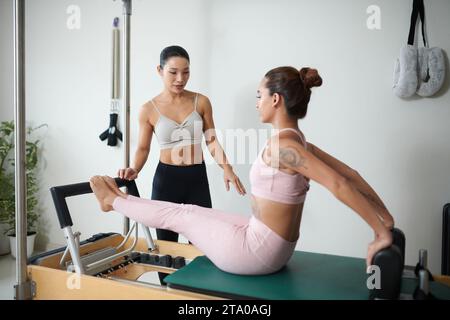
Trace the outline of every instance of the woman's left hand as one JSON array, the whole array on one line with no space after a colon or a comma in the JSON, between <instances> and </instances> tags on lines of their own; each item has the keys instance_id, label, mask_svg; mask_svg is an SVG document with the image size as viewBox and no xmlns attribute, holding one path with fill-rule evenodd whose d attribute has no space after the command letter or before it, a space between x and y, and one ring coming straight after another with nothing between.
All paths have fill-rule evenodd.
<instances>
[{"instance_id":1,"label":"woman's left hand","mask_svg":"<svg viewBox=\"0 0 450 320\"><path fill-rule=\"evenodd\" d=\"M230 182L233 183L237 191L240 195L245 195L246 191L239 178L234 174L233 170L229 168L225 168L224 171L224 180L227 192L228 191L230 190Z\"/></svg>"}]
</instances>

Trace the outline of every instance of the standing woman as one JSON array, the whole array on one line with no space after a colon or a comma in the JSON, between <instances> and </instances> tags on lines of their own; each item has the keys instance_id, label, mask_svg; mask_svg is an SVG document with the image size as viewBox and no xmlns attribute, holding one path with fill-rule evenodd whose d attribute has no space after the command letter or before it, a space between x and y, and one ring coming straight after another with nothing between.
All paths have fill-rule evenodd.
<instances>
[{"instance_id":1,"label":"standing woman","mask_svg":"<svg viewBox=\"0 0 450 320\"><path fill-rule=\"evenodd\" d=\"M208 181L201 142L204 133L207 147L209 151L217 163L224 171L224 181L227 192L231 181L238 193L242 195L246 193L245 189L229 163L223 150L216 138L211 103L206 96L185 89L190 76L190 59L186 50L179 46L169 46L162 50L160 57L160 65L156 68L164 84L163 91L141 107L139 118L139 136L137 149L132 167L119 170L118 175L122 179L135 180L147 161L154 133L160 145L160 159L154 176L151 199L178 203L193 204L208 208L212 207ZM158 240L178 241L178 233L162 229L156 229Z\"/></svg>"}]
</instances>

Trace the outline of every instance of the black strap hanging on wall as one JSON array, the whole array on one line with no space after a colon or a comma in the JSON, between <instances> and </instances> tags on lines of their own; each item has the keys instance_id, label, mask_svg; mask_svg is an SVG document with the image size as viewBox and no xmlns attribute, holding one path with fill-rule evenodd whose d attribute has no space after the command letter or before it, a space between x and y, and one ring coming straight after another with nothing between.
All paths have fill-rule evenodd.
<instances>
[{"instance_id":1,"label":"black strap hanging on wall","mask_svg":"<svg viewBox=\"0 0 450 320\"><path fill-rule=\"evenodd\" d=\"M408 44L413 46L414 42L416 25L418 17L420 16L421 24L422 35L424 46L427 47L427 43L425 37L424 25L425 23L425 14L424 1L422 0L414 0L413 3L413 8L411 16L410 31L409 30Z\"/></svg>"}]
</instances>

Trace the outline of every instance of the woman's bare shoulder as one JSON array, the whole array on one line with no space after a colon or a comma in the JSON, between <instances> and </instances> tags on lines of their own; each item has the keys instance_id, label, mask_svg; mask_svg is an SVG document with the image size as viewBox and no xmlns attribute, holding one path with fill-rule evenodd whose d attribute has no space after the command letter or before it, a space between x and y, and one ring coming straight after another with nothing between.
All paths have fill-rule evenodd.
<instances>
[{"instance_id":1,"label":"woman's bare shoulder","mask_svg":"<svg viewBox=\"0 0 450 320\"><path fill-rule=\"evenodd\" d=\"M151 114L154 110L155 109L154 102L151 101L153 100L149 100L147 101L141 105L140 109L140 113L142 113Z\"/></svg>"},{"instance_id":2,"label":"woman's bare shoulder","mask_svg":"<svg viewBox=\"0 0 450 320\"><path fill-rule=\"evenodd\" d=\"M203 114L211 112L212 108L211 102L207 96L200 93L194 93L194 97L196 94L197 98L197 111L201 114Z\"/></svg>"},{"instance_id":3,"label":"woman's bare shoulder","mask_svg":"<svg viewBox=\"0 0 450 320\"><path fill-rule=\"evenodd\" d=\"M202 105L205 104L210 104L210 100L209 100L208 96L205 95L201 93L193 92L194 96L197 96L198 101L199 105L202 104Z\"/></svg>"},{"instance_id":4,"label":"woman's bare shoulder","mask_svg":"<svg viewBox=\"0 0 450 320\"><path fill-rule=\"evenodd\" d=\"M159 115L155 107L154 103L154 99L151 99L146 102L140 107L139 111L139 115L140 121L143 121L147 123L152 126L154 125L159 117Z\"/></svg>"}]
</instances>

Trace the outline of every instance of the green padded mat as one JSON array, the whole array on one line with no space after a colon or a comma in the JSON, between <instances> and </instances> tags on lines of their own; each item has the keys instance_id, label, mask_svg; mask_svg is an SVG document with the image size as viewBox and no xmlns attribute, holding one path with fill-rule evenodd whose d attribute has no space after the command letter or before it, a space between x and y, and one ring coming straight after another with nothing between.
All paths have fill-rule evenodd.
<instances>
[{"instance_id":1,"label":"green padded mat","mask_svg":"<svg viewBox=\"0 0 450 320\"><path fill-rule=\"evenodd\" d=\"M170 287L209 294L229 298L240 298L282 300L319 299L340 300L364 300L369 298L369 292L366 286L367 276L365 272L365 259L296 251L286 266L280 271L274 274L259 276L244 276L227 273L220 270L205 256L196 257L192 262L165 278ZM450 299L450 287L437 283L431 282L430 287L432 294L441 299ZM412 294L417 284L415 279L402 279L402 294Z\"/></svg>"}]
</instances>

